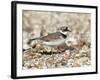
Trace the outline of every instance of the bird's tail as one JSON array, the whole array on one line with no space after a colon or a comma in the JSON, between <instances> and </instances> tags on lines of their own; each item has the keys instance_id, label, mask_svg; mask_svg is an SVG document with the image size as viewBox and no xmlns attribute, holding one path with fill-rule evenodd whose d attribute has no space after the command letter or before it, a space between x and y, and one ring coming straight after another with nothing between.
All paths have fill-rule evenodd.
<instances>
[{"instance_id":1,"label":"bird's tail","mask_svg":"<svg viewBox=\"0 0 100 80\"><path fill-rule=\"evenodd\" d=\"M39 40L41 38L39 37L40 38L35 38L31 39L26 43L29 44L34 40Z\"/></svg>"}]
</instances>

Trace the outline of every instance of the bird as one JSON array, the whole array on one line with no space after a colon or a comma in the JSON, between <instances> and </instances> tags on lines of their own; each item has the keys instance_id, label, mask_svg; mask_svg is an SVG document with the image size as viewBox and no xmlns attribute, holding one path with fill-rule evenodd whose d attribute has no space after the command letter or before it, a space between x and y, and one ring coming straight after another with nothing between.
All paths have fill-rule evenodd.
<instances>
[{"instance_id":1,"label":"bird","mask_svg":"<svg viewBox=\"0 0 100 80\"><path fill-rule=\"evenodd\" d=\"M67 33L72 31L68 28L70 27L64 26L62 26L58 31L53 33L49 33L48 35L39 37L37 38L30 39L27 43L28 44L29 44L33 41L36 40L40 40L41 41L43 45L48 46L59 46L65 43L65 41L67 38Z\"/></svg>"}]
</instances>

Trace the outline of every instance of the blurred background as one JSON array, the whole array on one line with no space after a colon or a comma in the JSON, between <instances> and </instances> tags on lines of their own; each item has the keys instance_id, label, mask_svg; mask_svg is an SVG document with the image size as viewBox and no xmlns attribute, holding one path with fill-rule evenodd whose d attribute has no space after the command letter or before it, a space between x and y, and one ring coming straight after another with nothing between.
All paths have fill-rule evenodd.
<instances>
[{"instance_id":1,"label":"blurred background","mask_svg":"<svg viewBox=\"0 0 100 80\"><path fill-rule=\"evenodd\" d=\"M57 31L57 29L63 26L67 26L72 29L70 30L72 31L70 35L72 34L73 35L77 37L78 38L83 39L87 42L90 42L91 38L90 36L91 34L91 14L87 13L89 14L85 13L76 13L60 12L54 12L38 11L33 11L23 10L23 44L25 44L26 43L28 39L34 38L47 35L48 33L52 33Z\"/></svg>"}]
</instances>

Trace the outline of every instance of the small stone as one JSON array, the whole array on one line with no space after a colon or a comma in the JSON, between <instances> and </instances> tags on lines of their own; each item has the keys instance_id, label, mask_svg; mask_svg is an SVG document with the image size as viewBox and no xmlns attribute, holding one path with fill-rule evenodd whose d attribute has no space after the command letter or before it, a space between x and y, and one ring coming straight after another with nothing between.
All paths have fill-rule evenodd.
<instances>
[{"instance_id":1,"label":"small stone","mask_svg":"<svg viewBox=\"0 0 100 80\"><path fill-rule=\"evenodd\" d=\"M70 54L71 56L70 51L71 50L66 50L64 53L64 59L66 59L70 58Z\"/></svg>"},{"instance_id":2,"label":"small stone","mask_svg":"<svg viewBox=\"0 0 100 80\"><path fill-rule=\"evenodd\" d=\"M81 67L80 64L76 63L75 64L74 62L73 67Z\"/></svg>"},{"instance_id":3,"label":"small stone","mask_svg":"<svg viewBox=\"0 0 100 80\"><path fill-rule=\"evenodd\" d=\"M41 48L41 44L37 43L36 45L36 49L37 49Z\"/></svg>"},{"instance_id":4,"label":"small stone","mask_svg":"<svg viewBox=\"0 0 100 80\"><path fill-rule=\"evenodd\" d=\"M30 66L30 63L28 62L27 62L23 65L27 68L31 67Z\"/></svg>"},{"instance_id":5,"label":"small stone","mask_svg":"<svg viewBox=\"0 0 100 80\"><path fill-rule=\"evenodd\" d=\"M77 58L81 57L80 56L79 52L78 54L75 54L76 59Z\"/></svg>"},{"instance_id":6,"label":"small stone","mask_svg":"<svg viewBox=\"0 0 100 80\"><path fill-rule=\"evenodd\" d=\"M79 59L76 58L74 62L73 67L80 67L81 65L79 64L81 64L79 60Z\"/></svg>"},{"instance_id":7,"label":"small stone","mask_svg":"<svg viewBox=\"0 0 100 80\"><path fill-rule=\"evenodd\" d=\"M25 54L23 56L23 60L28 61L26 60L31 60L32 58L33 57Z\"/></svg>"},{"instance_id":8,"label":"small stone","mask_svg":"<svg viewBox=\"0 0 100 80\"><path fill-rule=\"evenodd\" d=\"M74 59L69 59L67 65L69 66L67 67L72 67L74 63Z\"/></svg>"}]
</instances>

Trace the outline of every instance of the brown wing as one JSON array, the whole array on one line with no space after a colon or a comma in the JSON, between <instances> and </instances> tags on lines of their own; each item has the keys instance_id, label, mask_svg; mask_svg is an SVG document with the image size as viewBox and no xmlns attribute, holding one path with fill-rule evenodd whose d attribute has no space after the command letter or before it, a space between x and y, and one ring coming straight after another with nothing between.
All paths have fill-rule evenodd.
<instances>
[{"instance_id":1,"label":"brown wing","mask_svg":"<svg viewBox=\"0 0 100 80\"><path fill-rule=\"evenodd\" d=\"M60 32L55 32L57 33L51 33L46 36L42 37L41 40L47 41L59 39L63 39L64 38Z\"/></svg>"}]
</instances>

